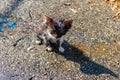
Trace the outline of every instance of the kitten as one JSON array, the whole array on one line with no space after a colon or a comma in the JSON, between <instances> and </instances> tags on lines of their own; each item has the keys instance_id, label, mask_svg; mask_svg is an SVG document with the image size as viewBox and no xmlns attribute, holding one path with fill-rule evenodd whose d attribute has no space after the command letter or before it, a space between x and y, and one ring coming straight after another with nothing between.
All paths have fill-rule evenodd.
<instances>
[{"instance_id":1,"label":"kitten","mask_svg":"<svg viewBox=\"0 0 120 80\"><path fill-rule=\"evenodd\" d=\"M58 48L60 52L64 52L64 48L62 47L63 41L64 43L63 35L65 35L70 28L71 28L73 20L68 20L66 21L62 19L53 19L47 16L45 16L43 21L41 25L40 23L40 26L36 28L35 27L35 31L37 34L37 39L36 43L39 44L43 44L43 42L46 46L46 50L48 51L52 51L53 50L52 46L58 44L59 44L59 48Z\"/></svg>"}]
</instances>

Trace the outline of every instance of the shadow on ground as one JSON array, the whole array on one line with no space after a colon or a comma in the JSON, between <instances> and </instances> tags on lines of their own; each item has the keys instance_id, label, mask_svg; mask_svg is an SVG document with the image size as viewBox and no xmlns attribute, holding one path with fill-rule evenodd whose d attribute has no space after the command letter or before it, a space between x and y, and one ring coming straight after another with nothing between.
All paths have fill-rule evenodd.
<instances>
[{"instance_id":1,"label":"shadow on ground","mask_svg":"<svg viewBox=\"0 0 120 80\"><path fill-rule=\"evenodd\" d=\"M54 50L55 52L56 53L63 56L68 60L72 61L76 63L79 63L80 65L80 71L88 75L96 75L97 76L101 74L108 74L117 78L118 78L118 75L113 72L109 69L104 66L101 65L91 60L90 59L90 58L85 55L83 51L76 48L72 45L70 45L66 40L63 45L65 49L66 49L64 53L60 53L56 50Z\"/></svg>"}]
</instances>

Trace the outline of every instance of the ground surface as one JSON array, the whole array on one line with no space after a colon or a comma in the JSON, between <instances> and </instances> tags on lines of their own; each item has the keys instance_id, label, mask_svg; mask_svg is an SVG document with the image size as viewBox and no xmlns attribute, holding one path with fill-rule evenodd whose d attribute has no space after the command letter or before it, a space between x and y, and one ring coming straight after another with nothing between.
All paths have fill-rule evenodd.
<instances>
[{"instance_id":1,"label":"ground surface","mask_svg":"<svg viewBox=\"0 0 120 80\"><path fill-rule=\"evenodd\" d=\"M108 4L106 4L104 0L0 0L0 15L4 16L4 18L8 21L12 21L16 22L17 26L13 30L9 30L6 26L4 23L4 32L0 32L0 80L119 80L120 78L120 22L112 18L114 14L110 8ZM38 26L40 22L40 19L42 19L42 15L49 15L47 16L58 18L73 19L73 25L70 31L64 36L66 41L65 40L64 46L66 50L63 54L61 54L53 52L46 52L45 50L45 46L40 46L35 44L34 41L35 37L34 35L33 28ZM1 22L3 17L1 17L0 16Z\"/></svg>"}]
</instances>

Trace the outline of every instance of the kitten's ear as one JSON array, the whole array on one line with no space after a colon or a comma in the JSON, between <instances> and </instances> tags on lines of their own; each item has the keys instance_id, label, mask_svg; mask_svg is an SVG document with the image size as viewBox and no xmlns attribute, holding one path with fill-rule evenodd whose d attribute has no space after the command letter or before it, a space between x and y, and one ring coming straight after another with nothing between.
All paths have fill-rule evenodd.
<instances>
[{"instance_id":1,"label":"kitten's ear","mask_svg":"<svg viewBox=\"0 0 120 80\"><path fill-rule=\"evenodd\" d=\"M48 25L47 27L52 28L50 29L54 29L53 22L54 22L53 19L47 16L44 16L44 23Z\"/></svg>"},{"instance_id":2,"label":"kitten's ear","mask_svg":"<svg viewBox=\"0 0 120 80\"><path fill-rule=\"evenodd\" d=\"M73 20L69 20L65 21L65 27L69 29L72 25Z\"/></svg>"},{"instance_id":3,"label":"kitten's ear","mask_svg":"<svg viewBox=\"0 0 120 80\"><path fill-rule=\"evenodd\" d=\"M44 23L49 23L53 21L53 19L47 16L44 16Z\"/></svg>"}]
</instances>

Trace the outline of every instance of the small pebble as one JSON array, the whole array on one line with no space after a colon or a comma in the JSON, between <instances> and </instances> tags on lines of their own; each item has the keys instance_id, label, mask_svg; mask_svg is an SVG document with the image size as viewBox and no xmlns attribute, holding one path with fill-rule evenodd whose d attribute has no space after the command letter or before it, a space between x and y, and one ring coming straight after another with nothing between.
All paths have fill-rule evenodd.
<instances>
[{"instance_id":1,"label":"small pebble","mask_svg":"<svg viewBox=\"0 0 120 80\"><path fill-rule=\"evenodd\" d=\"M27 51L29 51L33 49L35 47L31 46L27 48Z\"/></svg>"},{"instance_id":2,"label":"small pebble","mask_svg":"<svg viewBox=\"0 0 120 80\"><path fill-rule=\"evenodd\" d=\"M70 6L72 4L68 3L64 3L65 6Z\"/></svg>"},{"instance_id":3,"label":"small pebble","mask_svg":"<svg viewBox=\"0 0 120 80\"><path fill-rule=\"evenodd\" d=\"M70 9L73 13L77 13L77 10L70 8Z\"/></svg>"}]
</instances>

